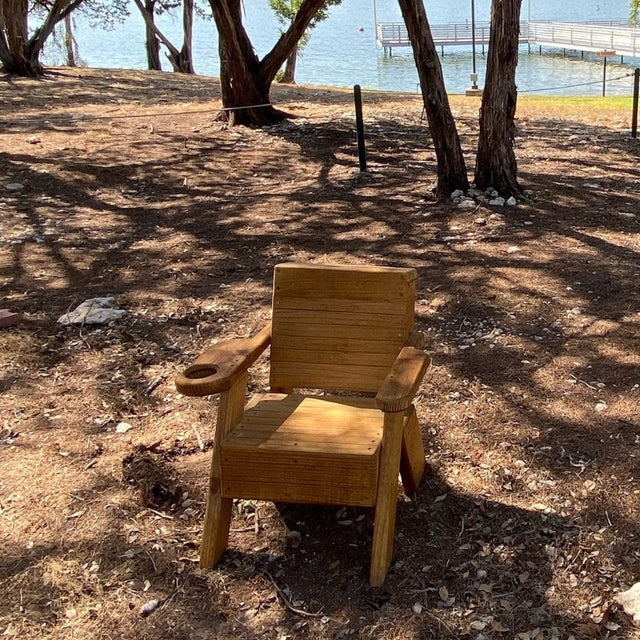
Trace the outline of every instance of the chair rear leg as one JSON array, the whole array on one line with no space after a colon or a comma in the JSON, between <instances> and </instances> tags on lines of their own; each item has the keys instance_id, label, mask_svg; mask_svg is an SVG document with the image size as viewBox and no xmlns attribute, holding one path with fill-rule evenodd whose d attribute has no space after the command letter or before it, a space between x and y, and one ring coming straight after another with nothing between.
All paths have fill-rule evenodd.
<instances>
[{"instance_id":1,"label":"chair rear leg","mask_svg":"<svg viewBox=\"0 0 640 640\"><path fill-rule=\"evenodd\" d=\"M383 584L392 556L396 514L398 482L404 420L403 412L385 414L376 505L375 511L374 528L370 574L370 586L377 587Z\"/></svg>"},{"instance_id":2,"label":"chair rear leg","mask_svg":"<svg viewBox=\"0 0 640 640\"><path fill-rule=\"evenodd\" d=\"M425 454L420 431L419 425L416 414L415 407L411 406L405 417L405 423L402 441L402 448L400 466L400 472L405 493L409 495L413 494L417 490L425 468Z\"/></svg>"}]
</instances>

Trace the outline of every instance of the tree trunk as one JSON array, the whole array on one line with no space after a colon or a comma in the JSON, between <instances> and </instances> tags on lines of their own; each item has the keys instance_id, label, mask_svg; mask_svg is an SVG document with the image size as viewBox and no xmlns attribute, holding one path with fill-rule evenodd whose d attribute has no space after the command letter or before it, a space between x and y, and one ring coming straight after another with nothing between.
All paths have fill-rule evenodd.
<instances>
[{"instance_id":1,"label":"tree trunk","mask_svg":"<svg viewBox=\"0 0 640 640\"><path fill-rule=\"evenodd\" d=\"M240 124L261 126L281 120L287 115L271 106L269 95L271 85L279 69L302 37L314 16L326 0L304 0L287 31L283 34L270 52L261 61L257 56L242 23L241 12L241 0L210 0L219 38L220 67L222 99L225 110L224 118L231 124Z\"/></svg>"},{"instance_id":2,"label":"tree trunk","mask_svg":"<svg viewBox=\"0 0 640 640\"><path fill-rule=\"evenodd\" d=\"M33 60L28 54L26 46L28 39L28 0L0 0L2 13L0 23L0 59L2 63L3 70L10 74L25 76L42 76L43 70L38 59Z\"/></svg>"},{"instance_id":3,"label":"tree trunk","mask_svg":"<svg viewBox=\"0 0 640 640\"><path fill-rule=\"evenodd\" d=\"M149 70L162 71L160 56L160 45L155 32L155 26L154 15L156 0L144 0L144 4L142 8L138 7L140 11L148 16L148 20L145 18L145 44L148 67Z\"/></svg>"},{"instance_id":4,"label":"tree trunk","mask_svg":"<svg viewBox=\"0 0 640 640\"><path fill-rule=\"evenodd\" d=\"M71 16L67 15L64 19L64 43L66 54L66 65L70 67L76 67L73 31Z\"/></svg>"},{"instance_id":5,"label":"tree trunk","mask_svg":"<svg viewBox=\"0 0 640 640\"><path fill-rule=\"evenodd\" d=\"M168 56L175 72L191 74L195 73L193 64L192 51L194 0L183 0L183 45L179 52L170 50Z\"/></svg>"},{"instance_id":6,"label":"tree trunk","mask_svg":"<svg viewBox=\"0 0 640 640\"><path fill-rule=\"evenodd\" d=\"M285 67L280 83L285 84L295 84L295 73L297 61L298 53L298 46L296 46L291 53L287 59Z\"/></svg>"},{"instance_id":7,"label":"tree trunk","mask_svg":"<svg viewBox=\"0 0 640 640\"><path fill-rule=\"evenodd\" d=\"M26 76L40 76L44 74L44 69L40 62L39 58L46 41L55 28L56 24L62 20L80 5L85 0L54 0L41 26L35 30L32 36L28 38L28 13L29 9L27 0L0 0L0 59L4 71L11 74Z\"/></svg>"},{"instance_id":8,"label":"tree trunk","mask_svg":"<svg viewBox=\"0 0 640 640\"><path fill-rule=\"evenodd\" d=\"M475 184L481 189L491 187L498 190L501 195L522 195L522 189L517 180L517 164L513 145L515 136L515 117L517 98L515 76L518 59L519 18L521 7L521 0L493 0L492 5L490 38L487 57L487 71L480 113L479 139L475 170Z\"/></svg>"},{"instance_id":9,"label":"tree trunk","mask_svg":"<svg viewBox=\"0 0 640 640\"><path fill-rule=\"evenodd\" d=\"M435 192L438 198L448 197L452 191L458 189L467 190L469 185L464 159L456 127L447 96L441 67L422 0L398 0L412 46L421 86L424 105L435 149L437 161L437 184Z\"/></svg>"}]
</instances>

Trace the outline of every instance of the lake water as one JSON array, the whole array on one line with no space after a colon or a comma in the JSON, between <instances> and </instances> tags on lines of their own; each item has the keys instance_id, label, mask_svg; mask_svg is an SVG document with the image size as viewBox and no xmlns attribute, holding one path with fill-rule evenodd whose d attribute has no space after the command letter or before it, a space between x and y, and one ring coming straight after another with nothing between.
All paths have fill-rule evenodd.
<instances>
[{"instance_id":1,"label":"lake water","mask_svg":"<svg viewBox=\"0 0 640 640\"><path fill-rule=\"evenodd\" d=\"M330 17L313 31L308 45L298 63L296 78L298 82L339 86L359 84L365 88L416 92L418 79L410 47L394 49L394 57L386 57L374 42L374 0L344 0L342 5L332 9ZM602 91L602 60L592 58L581 60L579 55L564 58L561 52L528 53L525 45L520 51L517 79L519 93L528 93L599 95ZM112 32L91 28L79 13L76 18L76 35L80 57L89 67L145 69L146 65L143 20L136 12ZM556 0L522 0L522 19L572 21L599 20L625 20L628 14L628 0L569 0L563 3ZM279 34L278 24L265 0L244 0L246 26L258 54L262 56L272 47ZM197 74L219 76L216 30L213 21L197 19L194 32L194 61ZM449 48L441 59L447 90L451 93L462 93L468 87L472 63L471 47ZM471 8L470 0L426 0L428 15L431 25L470 20ZM631 94L632 78L621 78L633 68L628 64L616 64L617 58L607 62L607 94ZM402 22L400 11L395 0L376 0L377 22ZM159 21L165 33L179 47L181 42L181 19L165 16ZM490 0L475 0L475 13L477 22L489 20ZM485 71L485 59L477 45L477 64L480 83ZM61 54L49 48L46 62L62 62ZM640 65L637 59L628 61Z\"/></svg>"}]
</instances>

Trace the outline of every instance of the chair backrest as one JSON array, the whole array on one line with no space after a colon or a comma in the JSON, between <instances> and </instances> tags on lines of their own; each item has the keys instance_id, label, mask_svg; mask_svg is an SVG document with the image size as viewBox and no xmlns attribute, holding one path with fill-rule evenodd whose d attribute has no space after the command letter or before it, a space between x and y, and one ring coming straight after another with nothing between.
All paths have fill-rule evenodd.
<instances>
[{"instance_id":1,"label":"chair backrest","mask_svg":"<svg viewBox=\"0 0 640 640\"><path fill-rule=\"evenodd\" d=\"M416 270L407 268L356 266L316 265L288 263L275 266L274 279L270 383L273 388L313 388L332 390L376 392L400 350L413 330L414 318Z\"/></svg>"}]
</instances>

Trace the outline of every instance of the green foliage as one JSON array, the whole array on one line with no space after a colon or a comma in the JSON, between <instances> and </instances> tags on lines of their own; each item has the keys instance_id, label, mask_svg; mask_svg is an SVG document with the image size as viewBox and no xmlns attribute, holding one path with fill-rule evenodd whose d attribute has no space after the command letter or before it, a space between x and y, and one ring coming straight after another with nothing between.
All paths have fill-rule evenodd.
<instances>
[{"instance_id":1,"label":"green foliage","mask_svg":"<svg viewBox=\"0 0 640 640\"><path fill-rule=\"evenodd\" d=\"M636 26L640 21L640 0L630 0L630 13L629 20L630 24Z\"/></svg>"},{"instance_id":2,"label":"green foliage","mask_svg":"<svg viewBox=\"0 0 640 640\"><path fill-rule=\"evenodd\" d=\"M303 0L269 0L269 6L274 12L279 22L284 29L288 28L291 23L294 19L299 9L302 4ZM318 11L310 23L308 30L312 29L319 23L327 19L329 15L329 11L331 7L341 4L342 0L326 0L322 7ZM301 41L299 48L303 48L305 42Z\"/></svg>"}]
</instances>

